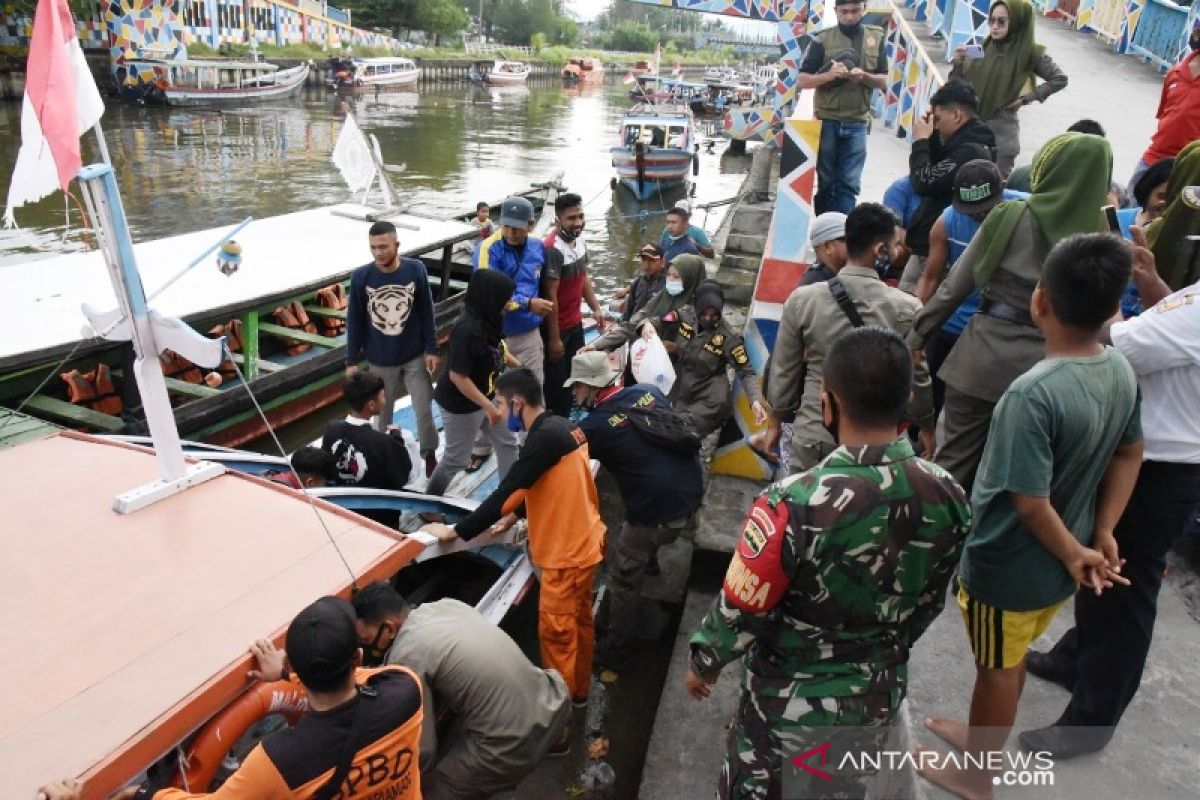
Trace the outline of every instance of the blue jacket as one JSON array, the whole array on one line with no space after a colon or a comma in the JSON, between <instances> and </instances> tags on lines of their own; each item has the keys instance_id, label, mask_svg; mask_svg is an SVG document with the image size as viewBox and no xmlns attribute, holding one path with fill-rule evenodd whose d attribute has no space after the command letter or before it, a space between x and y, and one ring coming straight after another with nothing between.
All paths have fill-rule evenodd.
<instances>
[{"instance_id":1,"label":"blue jacket","mask_svg":"<svg viewBox=\"0 0 1200 800\"><path fill-rule=\"evenodd\" d=\"M530 310L528 301L539 296L540 280L545 261L545 253L542 241L530 236L522 248L513 248L501 237L503 233L499 230L482 242L474 254L475 269L498 269L513 279L516 287L513 297L506 309L503 322L503 334L508 335L522 334L537 329L543 318Z\"/></svg>"},{"instance_id":2,"label":"blue jacket","mask_svg":"<svg viewBox=\"0 0 1200 800\"><path fill-rule=\"evenodd\" d=\"M578 425L588 439L589 455L600 462L614 477L624 501L626 518L630 523L640 525L659 525L687 516L701 506L704 492L700 463L697 457L682 454L651 442L639 432L621 411L635 405L654 408L671 409L669 401L656 387L637 384L620 390L598 403Z\"/></svg>"}]
</instances>

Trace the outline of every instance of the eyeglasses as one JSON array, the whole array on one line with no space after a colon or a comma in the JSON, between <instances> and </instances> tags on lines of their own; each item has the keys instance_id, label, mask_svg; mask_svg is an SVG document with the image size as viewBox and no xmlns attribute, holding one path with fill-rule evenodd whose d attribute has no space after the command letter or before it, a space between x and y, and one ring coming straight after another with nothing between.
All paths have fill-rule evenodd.
<instances>
[{"instance_id":1,"label":"eyeglasses","mask_svg":"<svg viewBox=\"0 0 1200 800\"><path fill-rule=\"evenodd\" d=\"M993 17L988 19L989 26L995 26L1009 23L1007 18L997 18Z\"/></svg>"},{"instance_id":2,"label":"eyeglasses","mask_svg":"<svg viewBox=\"0 0 1200 800\"><path fill-rule=\"evenodd\" d=\"M661 258L661 256L656 254L644 253L639 253L639 260L655 260Z\"/></svg>"}]
</instances>

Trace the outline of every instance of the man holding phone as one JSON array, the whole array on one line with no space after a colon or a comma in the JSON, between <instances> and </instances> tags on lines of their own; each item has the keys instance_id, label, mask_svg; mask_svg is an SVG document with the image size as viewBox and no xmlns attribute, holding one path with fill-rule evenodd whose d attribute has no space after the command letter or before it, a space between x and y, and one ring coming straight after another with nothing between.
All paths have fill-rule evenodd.
<instances>
[{"instance_id":1,"label":"man holding phone","mask_svg":"<svg viewBox=\"0 0 1200 800\"><path fill-rule=\"evenodd\" d=\"M862 0L835 0L837 25L815 33L800 69L798 84L801 89L815 89L814 110L822 125L817 164L818 182L814 204L817 215L830 211L848 214L856 204L861 185L861 174L865 162L872 90L885 90L888 70L884 29L861 23L866 9Z\"/></svg>"}]
</instances>

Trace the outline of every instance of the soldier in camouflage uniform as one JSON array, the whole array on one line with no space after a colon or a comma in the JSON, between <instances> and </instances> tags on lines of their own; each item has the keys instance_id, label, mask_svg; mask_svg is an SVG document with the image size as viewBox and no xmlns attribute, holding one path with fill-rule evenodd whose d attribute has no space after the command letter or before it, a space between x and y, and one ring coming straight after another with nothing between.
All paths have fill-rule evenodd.
<instances>
[{"instance_id":1,"label":"soldier in camouflage uniform","mask_svg":"<svg viewBox=\"0 0 1200 800\"><path fill-rule=\"evenodd\" d=\"M971 520L969 505L961 487L942 468L916 457L907 438L895 434L912 386L912 361L901 337L890 331L866 326L845 334L829 350L821 395L824 420L841 446L814 468L769 487L752 506L717 600L692 638L687 690L698 699L706 696L724 666L741 656L747 666L740 705L728 738L728 752L720 783L721 798L862 797L869 776L836 770L842 753L863 747L862 741L836 744L821 769L832 775L815 781L810 792L784 780L784 762L828 740L827 726L874 726L885 732L905 694L909 649L942 609L946 590Z\"/></svg>"}]
</instances>

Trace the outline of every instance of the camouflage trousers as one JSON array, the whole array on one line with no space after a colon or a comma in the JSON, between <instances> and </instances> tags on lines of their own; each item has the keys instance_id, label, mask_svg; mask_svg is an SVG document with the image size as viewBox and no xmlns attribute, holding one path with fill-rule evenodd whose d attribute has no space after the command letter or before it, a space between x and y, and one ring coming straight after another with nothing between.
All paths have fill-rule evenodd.
<instances>
[{"instance_id":1,"label":"camouflage trousers","mask_svg":"<svg viewBox=\"0 0 1200 800\"><path fill-rule=\"evenodd\" d=\"M900 690L845 697L817 698L791 696L787 691L766 696L743 689L741 700L727 738L727 753L720 777L718 796L723 800L797 800L811 798L863 798L875 772L837 768L844 753L882 750L891 723L902 697ZM828 778L791 766L790 759L831 742L822 754L815 753L803 761L826 774Z\"/></svg>"}]
</instances>

